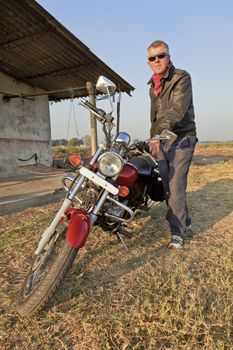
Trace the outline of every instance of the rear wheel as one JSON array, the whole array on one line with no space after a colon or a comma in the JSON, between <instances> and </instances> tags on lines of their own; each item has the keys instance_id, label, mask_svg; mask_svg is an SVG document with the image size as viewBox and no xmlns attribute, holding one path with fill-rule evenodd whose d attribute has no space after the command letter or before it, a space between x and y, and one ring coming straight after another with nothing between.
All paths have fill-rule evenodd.
<instances>
[{"instance_id":1,"label":"rear wheel","mask_svg":"<svg viewBox=\"0 0 233 350\"><path fill-rule=\"evenodd\" d=\"M72 265L73 262L77 254L78 250L71 247L66 240L66 232L67 226L63 223L59 223L55 232L42 253L35 257L34 261L33 261L20 291L17 302L17 311L22 316L29 316L36 312L40 311L47 303L56 291L64 279Z\"/></svg>"}]
</instances>

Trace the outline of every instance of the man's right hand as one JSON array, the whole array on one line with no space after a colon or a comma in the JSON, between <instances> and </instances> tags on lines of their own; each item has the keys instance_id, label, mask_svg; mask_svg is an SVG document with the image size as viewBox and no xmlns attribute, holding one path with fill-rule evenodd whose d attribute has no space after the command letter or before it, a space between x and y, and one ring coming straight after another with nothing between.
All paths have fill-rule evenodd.
<instances>
[{"instance_id":1,"label":"man's right hand","mask_svg":"<svg viewBox=\"0 0 233 350\"><path fill-rule=\"evenodd\" d=\"M160 147L160 141L158 140L152 140L148 142L148 144L150 148L150 153L153 157L157 157L159 153Z\"/></svg>"}]
</instances>

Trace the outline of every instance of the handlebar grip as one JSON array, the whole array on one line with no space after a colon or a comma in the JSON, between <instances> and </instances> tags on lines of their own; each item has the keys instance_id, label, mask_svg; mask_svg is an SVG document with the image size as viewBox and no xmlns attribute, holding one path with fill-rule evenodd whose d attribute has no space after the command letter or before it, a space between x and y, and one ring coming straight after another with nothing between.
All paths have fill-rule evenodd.
<instances>
[{"instance_id":1,"label":"handlebar grip","mask_svg":"<svg viewBox=\"0 0 233 350\"><path fill-rule=\"evenodd\" d=\"M82 102L84 103L84 104L98 114L102 117L104 117L106 115L105 111L104 111L101 109L99 109L91 103L88 101L86 100Z\"/></svg>"},{"instance_id":2,"label":"handlebar grip","mask_svg":"<svg viewBox=\"0 0 233 350\"><path fill-rule=\"evenodd\" d=\"M145 150L148 154L150 150L149 144L148 146L148 143L141 141L142 142L138 142L136 145L136 147L137 147L139 151L143 152Z\"/></svg>"},{"instance_id":3,"label":"handlebar grip","mask_svg":"<svg viewBox=\"0 0 233 350\"><path fill-rule=\"evenodd\" d=\"M97 107L93 105L93 104L86 100L84 101L83 99L84 104L88 107L90 108L97 113L98 113L98 108L95 108Z\"/></svg>"},{"instance_id":4,"label":"handlebar grip","mask_svg":"<svg viewBox=\"0 0 233 350\"><path fill-rule=\"evenodd\" d=\"M148 153L150 152L150 148L148 143L145 142L144 141L142 146L144 150Z\"/></svg>"}]
</instances>

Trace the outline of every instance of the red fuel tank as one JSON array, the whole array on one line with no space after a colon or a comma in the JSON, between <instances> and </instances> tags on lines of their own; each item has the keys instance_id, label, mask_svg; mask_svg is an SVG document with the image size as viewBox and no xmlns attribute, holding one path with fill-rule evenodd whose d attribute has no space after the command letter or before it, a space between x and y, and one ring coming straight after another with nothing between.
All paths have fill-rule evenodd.
<instances>
[{"instance_id":1,"label":"red fuel tank","mask_svg":"<svg viewBox=\"0 0 233 350\"><path fill-rule=\"evenodd\" d=\"M122 185L120 186L126 185L124 186L129 186L136 182L138 176L138 172L136 168L132 165L127 163L123 166L123 168L117 177L116 181L118 185Z\"/></svg>"}]
</instances>

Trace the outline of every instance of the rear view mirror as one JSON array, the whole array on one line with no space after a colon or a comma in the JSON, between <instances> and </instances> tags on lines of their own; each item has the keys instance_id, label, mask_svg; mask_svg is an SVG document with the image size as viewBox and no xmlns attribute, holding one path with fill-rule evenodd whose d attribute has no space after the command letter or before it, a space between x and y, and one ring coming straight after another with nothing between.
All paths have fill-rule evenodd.
<instances>
[{"instance_id":1,"label":"rear view mirror","mask_svg":"<svg viewBox=\"0 0 233 350\"><path fill-rule=\"evenodd\" d=\"M96 89L99 90L99 91L109 95L110 96L112 96L114 93L116 89L116 85L111 81L105 77L104 76L100 76L96 84Z\"/></svg>"},{"instance_id":2,"label":"rear view mirror","mask_svg":"<svg viewBox=\"0 0 233 350\"><path fill-rule=\"evenodd\" d=\"M124 144L126 146L128 146L130 142L130 135L124 132L120 132L117 136L115 140L115 142L118 142Z\"/></svg>"}]
</instances>

